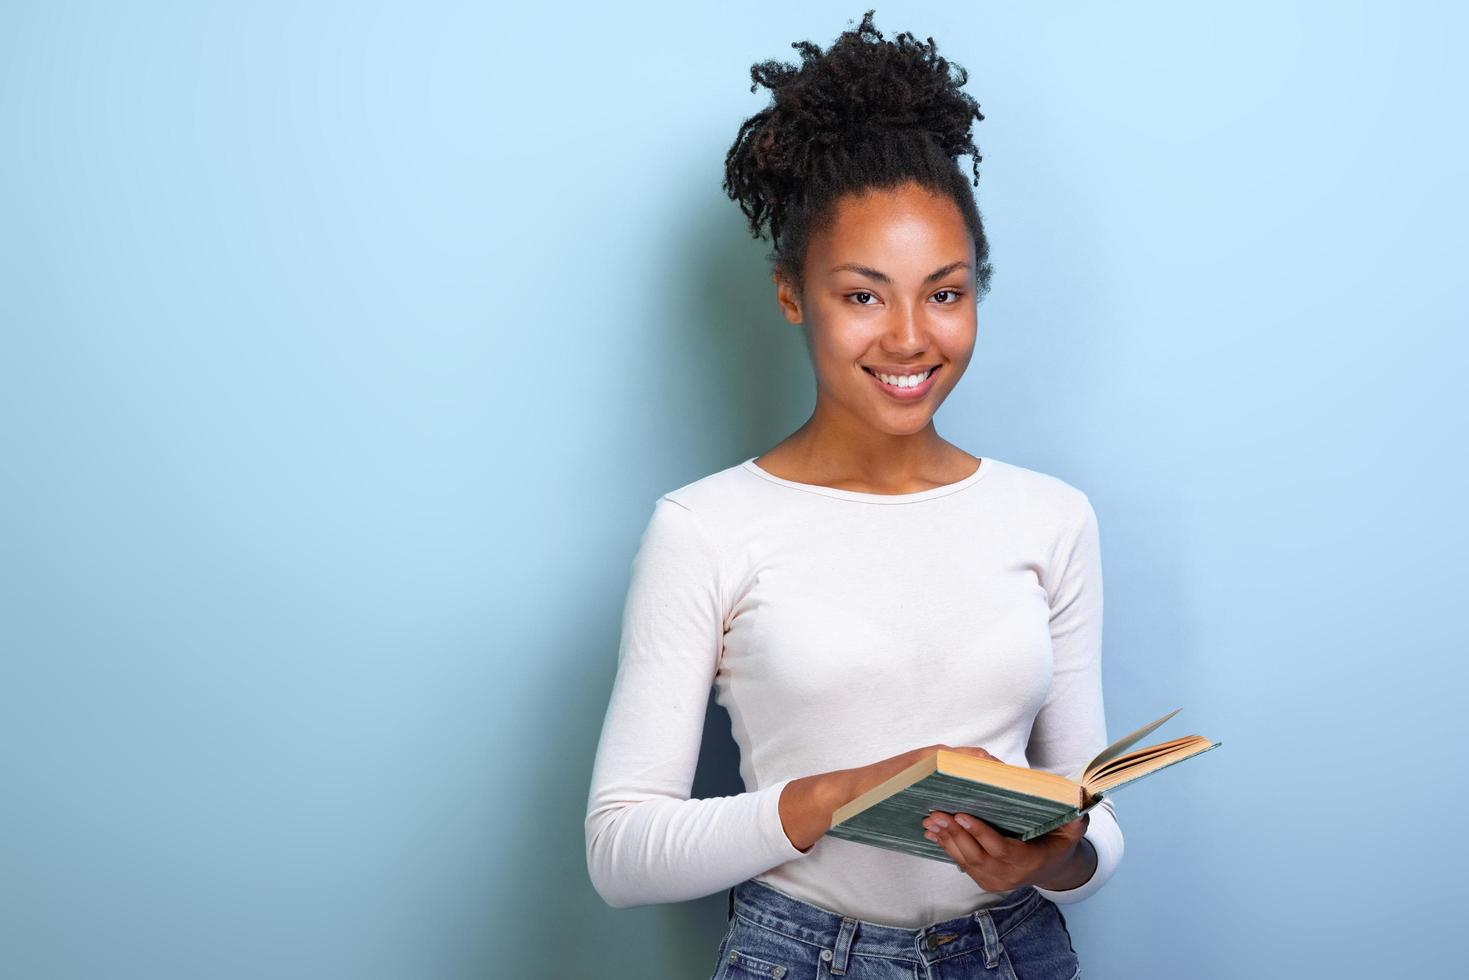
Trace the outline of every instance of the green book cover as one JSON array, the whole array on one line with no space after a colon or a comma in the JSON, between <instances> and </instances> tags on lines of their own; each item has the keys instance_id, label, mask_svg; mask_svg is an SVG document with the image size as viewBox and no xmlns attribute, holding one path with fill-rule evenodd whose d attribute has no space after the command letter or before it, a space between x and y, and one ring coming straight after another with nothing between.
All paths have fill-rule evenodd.
<instances>
[{"instance_id":1,"label":"green book cover","mask_svg":"<svg viewBox=\"0 0 1469 980\"><path fill-rule=\"evenodd\" d=\"M948 863L953 860L941 846L923 836L922 820L932 811L961 812L979 817L1005 836L1028 841L1077 819L1100 803L1109 792L1222 745L1197 736L1189 736L1123 754L1131 745L1176 714L1177 710L1109 745L1072 778L942 749L837 809L827 835Z\"/></svg>"}]
</instances>

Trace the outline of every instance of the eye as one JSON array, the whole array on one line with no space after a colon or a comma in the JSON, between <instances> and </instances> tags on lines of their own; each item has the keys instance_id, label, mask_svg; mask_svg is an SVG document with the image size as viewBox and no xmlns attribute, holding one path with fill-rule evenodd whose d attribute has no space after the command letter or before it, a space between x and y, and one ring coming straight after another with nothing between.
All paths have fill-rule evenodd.
<instances>
[{"instance_id":1,"label":"eye","mask_svg":"<svg viewBox=\"0 0 1469 980\"><path fill-rule=\"evenodd\" d=\"M943 289L932 295L937 296L949 295L953 298L947 301L941 301L940 305L956 305L963 294L962 290L948 289ZM850 300L860 297L866 297L870 299L875 299L875 295L869 291L856 291L845 295ZM856 305L874 305L874 303L858 300Z\"/></svg>"}]
</instances>

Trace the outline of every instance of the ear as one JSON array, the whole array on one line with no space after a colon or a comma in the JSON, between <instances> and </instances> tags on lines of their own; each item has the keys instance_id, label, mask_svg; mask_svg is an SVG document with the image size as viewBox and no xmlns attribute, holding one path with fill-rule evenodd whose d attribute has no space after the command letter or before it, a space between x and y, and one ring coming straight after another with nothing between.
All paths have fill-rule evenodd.
<instances>
[{"instance_id":1,"label":"ear","mask_svg":"<svg viewBox=\"0 0 1469 980\"><path fill-rule=\"evenodd\" d=\"M793 284L784 278L780 273L776 272L771 276L777 288L777 301L783 313L788 321L795 324L801 324L803 320L799 296Z\"/></svg>"}]
</instances>

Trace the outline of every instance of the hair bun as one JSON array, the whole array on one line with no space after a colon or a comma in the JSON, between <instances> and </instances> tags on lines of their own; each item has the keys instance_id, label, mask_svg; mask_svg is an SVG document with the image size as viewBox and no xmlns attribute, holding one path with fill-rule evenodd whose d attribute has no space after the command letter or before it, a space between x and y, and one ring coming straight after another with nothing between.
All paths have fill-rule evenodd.
<instances>
[{"instance_id":1,"label":"hair bun","mask_svg":"<svg viewBox=\"0 0 1469 980\"><path fill-rule=\"evenodd\" d=\"M971 122L984 119L977 102L959 88L967 82L967 70L939 55L932 36L920 43L911 32L902 32L890 41L871 23L874 10L868 10L857 28L843 32L825 53L810 41L792 42L802 57L800 66L767 59L751 67L752 93L763 85L773 93L770 108L760 117L761 129L752 154L752 163L773 177L778 174L797 179L811 173L813 152L882 141L903 132L929 135L952 158L968 152L974 160L974 181L977 185L979 156L971 137Z\"/></svg>"}]
</instances>

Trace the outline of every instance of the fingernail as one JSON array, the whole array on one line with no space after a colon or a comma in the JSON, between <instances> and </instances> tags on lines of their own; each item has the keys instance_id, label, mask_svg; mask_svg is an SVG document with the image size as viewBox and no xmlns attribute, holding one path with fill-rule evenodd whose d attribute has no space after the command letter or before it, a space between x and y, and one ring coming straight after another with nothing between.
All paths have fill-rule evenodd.
<instances>
[{"instance_id":1,"label":"fingernail","mask_svg":"<svg viewBox=\"0 0 1469 980\"><path fill-rule=\"evenodd\" d=\"M932 822L940 829L944 828L948 826L948 821L945 817L937 816L932 818Z\"/></svg>"},{"instance_id":2,"label":"fingernail","mask_svg":"<svg viewBox=\"0 0 1469 980\"><path fill-rule=\"evenodd\" d=\"M972 825L969 819L963 815L956 815L955 820L963 827L967 829Z\"/></svg>"},{"instance_id":3,"label":"fingernail","mask_svg":"<svg viewBox=\"0 0 1469 980\"><path fill-rule=\"evenodd\" d=\"M930 831L925 831L924 836L929 840L933 842L937 842L937 835Z\"/></svg>"}]
</instances>

